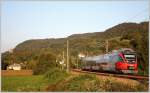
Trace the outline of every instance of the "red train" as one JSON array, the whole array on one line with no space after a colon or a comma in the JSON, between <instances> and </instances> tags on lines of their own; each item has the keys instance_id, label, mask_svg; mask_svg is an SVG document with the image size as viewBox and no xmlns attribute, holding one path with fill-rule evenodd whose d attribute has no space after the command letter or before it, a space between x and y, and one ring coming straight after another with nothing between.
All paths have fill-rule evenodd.
<instances>
[{"instance_id":1,"label":"red train","mask_svg":"<svg viewBox=\"0 0 150 93\"><path fill-rule=\"evenodd\" d=\"M82 70L90 70L105 71L121 73L130 73L134 74L138 73L137 62L137 57L135 51L131 50L133 49L127 48L123 48L121 49L112 51L112 52L107 54L95 56L87 57L82 58Z\"/></svg>"}]
</instances>

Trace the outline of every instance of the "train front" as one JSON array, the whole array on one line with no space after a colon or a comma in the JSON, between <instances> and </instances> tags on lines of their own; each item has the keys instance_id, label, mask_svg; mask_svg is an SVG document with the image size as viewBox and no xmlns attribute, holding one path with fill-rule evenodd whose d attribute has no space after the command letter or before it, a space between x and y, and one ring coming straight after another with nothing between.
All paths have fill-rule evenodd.
<instances>
[{"instance_id":1,"label":"train front","mask_svg":"<svg viewBox=\"0 0 150 93\"><path fill-rule=\"evenodd\" d=\"M121 49L118 55L120 56L120 60L116 63L116 70L120 72L126 73L130 73L134 74L138 73L137 62L137 58L136 53L131 49L126 49L128 48L124 49Z\"/></svg>"}]
</instances>

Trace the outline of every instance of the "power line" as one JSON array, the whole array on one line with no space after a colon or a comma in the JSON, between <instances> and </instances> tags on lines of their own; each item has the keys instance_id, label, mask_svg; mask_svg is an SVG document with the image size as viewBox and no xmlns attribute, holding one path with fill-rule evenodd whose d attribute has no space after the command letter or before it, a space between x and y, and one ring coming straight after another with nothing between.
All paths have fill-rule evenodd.
<instances>
[{"instance_id":1,"label":"power line","mask_svg":"<svg viewBox=\"0 0 150 93\"><path fill-rule=\"evenodd\" d=\"M129 22L128 21L135 18L140 15L144 12L148 10L148 8L145 9L141 11L135 15L127 19L125 22ZM108 43L109 43L107 39L105 42L106 43L101 44L101 46L104 46L105 44L106 52L107 54L108 52ZM124 35L125 31L124 30L121 34L121 37ZM119 30L120 30L120 29L119 28Z\"/></svg>"},{"instance_id":2,"label":"power line","mask_svg":"<svg viewBox=\"0 0 150 93\"><path fill-rule=\"evenodd\" d=\"M145 8L145 9L139 12L135 15L129 18L125 21L123 22L128 22L130 20L135 18L140 15L144 12L148 10L148 8ZM121 34L121 37L124 35L125 31L124 30Z\"/></svg>"},{"instance_id":3,"label":"power line","mask_svg":"<svg viewBox=\"0 0 150 93\"><path fill-rule=\"evenodd\" d=\"M67 40L67 72L69 72L69 64L70 66L69 61L69 40Z\"/></svg>"},{"instance_id":4,"label":"power line","mask_svg":"<svg viewBox=\"0 0 150 93\"><path fill-rule=\"evenodd\" d=\"M130 21L130 20L135 18L140 15L144 12L145 12L149 9L147 8L143 9L143 10L139 12L135 15L127 19L125 22Z\"/></svg>"},{"instance_id":5,"label":"power line","mask_svg":"<svg viewBox=\"0 0 150 93\"><path fill-rule=\"evenodd\" d=\"M106 40L106 53L108 53L108 40Z\"/></svg>"}]
</instances>

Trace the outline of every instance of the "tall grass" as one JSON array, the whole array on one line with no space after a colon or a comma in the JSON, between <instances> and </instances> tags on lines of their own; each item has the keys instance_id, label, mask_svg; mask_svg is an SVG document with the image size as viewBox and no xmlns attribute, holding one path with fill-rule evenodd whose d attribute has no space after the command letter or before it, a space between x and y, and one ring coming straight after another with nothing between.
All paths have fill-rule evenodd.
<instances>
[{"instance_id":1,"label":"tall grass","mask_svg":"<svg viewBox=\"0 0 150 93\"><path fill-rule=\"evenodd\" d=\"M95 76L96 75L91 75L85 74L84 75L80 75L72 78L68 81L64 83L65 82L61 82L61 84L58 84L58 85L55 90L58 91L67 91L82 92L80 91L85 92L129 92L144 91L148 91L148 86L142 85L144 84L138 83L133 85L128 83L128 84L122 82L118 82L117 80L111 78L111 77L107 79L100 79Z\"/></svg>"}]
</instances>

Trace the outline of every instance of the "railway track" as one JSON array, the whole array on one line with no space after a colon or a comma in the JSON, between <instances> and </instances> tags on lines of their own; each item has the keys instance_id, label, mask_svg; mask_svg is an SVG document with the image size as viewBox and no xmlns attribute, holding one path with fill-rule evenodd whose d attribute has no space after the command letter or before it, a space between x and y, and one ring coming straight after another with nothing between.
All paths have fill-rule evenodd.
<instances>
[{"instance_id":1,"label":"railway track","mask_svg":"<svg viewBox=\"0 0 150 93\"><path fill-rule=\"evenodd\" d=\"M77 69L73 69L72 71L83 73L94 74L98 75L109 76L122 78L135 79L133 80L143 81L144 80L149 81L149 77L147 76L131 75L117 74L108 73L94 72L88 71L84 71Z\"/></svg>"}]
</instances>

